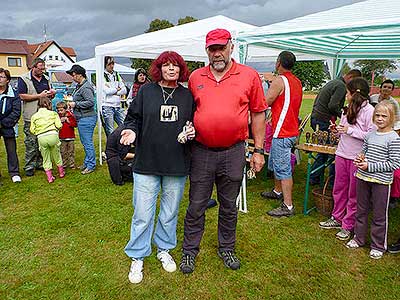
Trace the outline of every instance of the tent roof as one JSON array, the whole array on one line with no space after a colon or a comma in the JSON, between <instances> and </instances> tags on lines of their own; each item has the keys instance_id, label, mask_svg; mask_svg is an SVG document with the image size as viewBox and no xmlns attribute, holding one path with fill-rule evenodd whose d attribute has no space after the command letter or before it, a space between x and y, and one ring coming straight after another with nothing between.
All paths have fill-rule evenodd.
<instances>
[{"instance_id":1,"label":"tent roof","mask_svg":"<svg viewBox=\"0 0 400 300\"><path fill-rule=\"evenodd\" d=\"M400 57L400 1L386 0L368 0L286 21L239 32L237 39L240 43L249 44L247 58L254 61L267 59L267 55L263 54L258 50L265 47L280 50L292 50L295 54L317 58L337 58L352 59L369 58L373 59L396 58Z\"/></svg>"},{"instance_id":2,"label":"tent roof","mask_svg":"<svg viewBox=\"0 0 400 300\"><path fill-rule=\"evenodd\" d=\"M217 16L208 18L158 31L147 33L121 40L97 46L95 49L96 56L101 55L106 55L130 57L145 58L154 58L164 51L170 50L178 53L187 60L208 62L205 50L205 37L208 32L216 28L224 28L231 31L233 38L238 31L256 28L256 26L234 20L221 15Z\"/></svg>"},{"instance_id":3,"label":"tent roof","mask_svg":"<svg viewBox=\"0 0 400 300\"><path fill-rule=\"evenodd\" d=\"M96 65L95 58L92 58L84 60L75 63L71 63L69 62L61 66L48 69L49 72L64 72L70 69L73 64L77 64L81 66L87 70L85 71L91 72L95 72L96 70ZM137 71L135 69L119 64L115 63L114 70L120 73L127 74L133 74Z\"/></svg>"}]
</instances>

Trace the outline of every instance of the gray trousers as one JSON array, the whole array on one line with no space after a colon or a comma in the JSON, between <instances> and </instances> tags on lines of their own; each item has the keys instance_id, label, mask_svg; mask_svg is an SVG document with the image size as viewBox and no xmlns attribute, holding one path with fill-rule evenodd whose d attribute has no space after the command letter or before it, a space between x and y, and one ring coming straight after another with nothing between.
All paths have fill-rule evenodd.
<instances>
[{"instance_id":1,"label":"gray trousers","mask_svg":"<svg viewBox=\"0 0 400 300\"><path fill-rule=\"evenodd\" d=\"M25 164L24 169L27 170L31 170L37 168L41 168L43 159L39 150L39 146L38 144L37 137L30 132L30 128L31 122L24 121L24 126L23 130L25 135L24 141L25 147Z\"/></svg>"},{"instance_id":2,"label":"gray trousers","mask_svg":"<svg viewBox=\"0 0 400 300\"><path fill-rule=\"evenodd\" d=\"M217 199L219 203L218 224L219 251L234 250L236 239L237 209L236 204L236 199L239 193L243 175L243 170L245 163L245 152L244 143L239 143L231 147L224 149L212 149L195 143L192 148L192 153L190 179L189 204L184 222L184 230L183 253L195 256L198 254L200 244L204 230L205 220L205 212L215 183L217 190Z\"/></svg>"},{"instance_id":3,"label":"gray trousers","mask_svg":"<svg viewBox=\"0 0 400 300\"><path fill-rule=\"evenodd\" d=\"M366 244L368 229L368 215L372 210L372 219L370 232L371 236L371 249L374 249L385 252L387 248L388 211L388 207L390 192L390 186L387 185L369 182L359 179L357 179L357 208L355 230L355 236L354 238L358 245L363 246Z\"/></svg>"}]
</instances>

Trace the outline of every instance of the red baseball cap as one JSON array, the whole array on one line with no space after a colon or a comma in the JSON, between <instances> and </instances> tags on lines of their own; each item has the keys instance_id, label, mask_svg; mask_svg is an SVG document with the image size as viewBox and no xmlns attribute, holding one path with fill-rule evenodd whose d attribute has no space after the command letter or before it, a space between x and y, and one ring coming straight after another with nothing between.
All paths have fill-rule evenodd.
<instances>
[{"instance_id":1,"label":"red baseball cap","mask_svg":"<svg viewBox=\"0 0 400 300\"><path fill-rule=\"evenodd\" d=\"M205 47L207 48L212 45L226 45L231 38L232 38L230 32L224 29L215 29L211 31L206 35L206 45Z\"/></svg>"}]
</instances>

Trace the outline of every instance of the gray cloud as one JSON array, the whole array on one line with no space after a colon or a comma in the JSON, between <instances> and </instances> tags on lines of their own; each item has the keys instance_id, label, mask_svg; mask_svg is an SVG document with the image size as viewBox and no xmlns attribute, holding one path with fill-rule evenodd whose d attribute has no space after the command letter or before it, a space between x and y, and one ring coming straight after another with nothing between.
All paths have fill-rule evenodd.
<instances>
[{"instance_id":1,"label":"gray cloud","mask_svg":"<svg viewBox=\"0 0 400 300\"><path fill-rule=\"evenodd\" d=\"M63 1L57 0L37 0L28 5L26 0L13 0L1 4L2 16L0 23L0 38L26 39L31 43L43 41L43 24L47 24L47 37L57 41L60 45L73 47L77 53L79 60L94 56L94 47L97 45L125 38L143 33L148 27L150 22L155 18L166 19L176 24L178 19L187 16L191 16L200 19L220 14L245 22L260 26L308 14L358 2L363 0L288 0L284 2L280 0L215 0L195 1L191 0L181 1L165 1L147 0L143 1L121 0L112 1L108 0L90 0L86 1L76 0Z\"/></svg>"}]
</instances>

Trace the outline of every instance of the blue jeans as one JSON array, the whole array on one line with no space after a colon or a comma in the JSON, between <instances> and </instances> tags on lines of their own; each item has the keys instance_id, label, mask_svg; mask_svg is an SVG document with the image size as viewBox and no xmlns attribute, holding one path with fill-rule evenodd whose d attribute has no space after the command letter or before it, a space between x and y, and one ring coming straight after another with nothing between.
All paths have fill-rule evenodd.
<instances>
[{"instance_id":1,"label":"blue jeans","mask_svg":"<svg viewBox=\"0 0 400 300\"><path fill-rule=\"evenodd\" d=\"M118 126L122 124L125 118L125 114L124 110L120 107L116 107L104 106L102 108L102 114L104 122L106 136L109 136L114 130L114 121L116 122Z\"/></svg>"},{"instance_id":2,"label":"blue jeans","mask_svg":"<svg viewBox=\"0 0 400 300\"><path fill-rule=\"evenodd\" d=\"M82 117L78 121L78 129L80 140L84 148L85 156L83 165L88 169L93 170L96 166L96 156L93 139L94 130L96 125L97 120L97 116Z\"/></svg>"},{"instance_id":3,"label":"blue jeans","mask_svg":"<svg viewBox=\"0 0 400 300\"><path fill-rule=\"evenodd\" d=\"M154 244L161 250L169 250L175 248L177 243L176 234L176 229L179 207L182 198L186 180L186 176L168 176L146 175L133 173L134 180L133 195L133 202L134 212L131 225L130 240L125 248L125 252L129 258L142 259L151 254L151 241L154 225L154 220L156 209L157 197L161 189L160 209L153 239Z\"/></svg>"},{"instance_id":4,"label":"blue jeans","mask_svg":"<svg viewBox=\"0 0 400 300\"><path fill-rule=\"evenodd\" d=\"M311 126L314 131L316 131L316 128L318 124L318 126L320 131L329 131L330 122L328 121L324 121L316 119L312 117L311 120ZM332 157L332 155L324 154L319 154L321 153L317 154L311 170L313 170L325 164L329 157ZM320 183L320 179L324 171L324 168L323 168L310 175L310 181L314 183ZM329 176L331 176L331 180L330 178L331 185L333 185L335 170L335 166L336 165L332 164L329 167Z\"/></svg>"},{"instance_id":5,"label":"blue jeans","mask_svg":"<svg viewBox=\"0 0 400 300\"><path fill-rule=\"evenodd\" d=\"M278 180L288 179L292 177L291 156L291 149L295 146L296 137L289 137L287 138L273 138L272 140L269 158L268 163L268 169L274 172L275 178Z\"/></svg>"}]
</instances>

